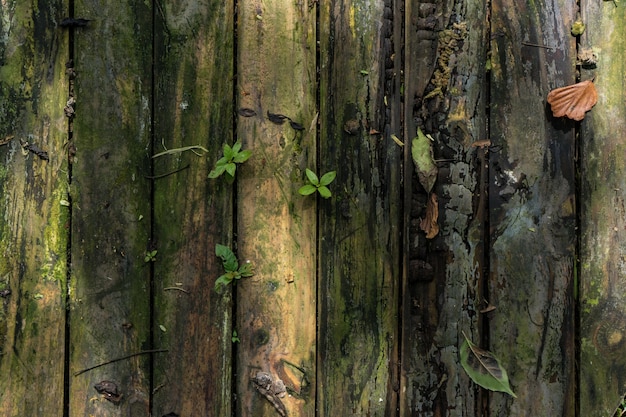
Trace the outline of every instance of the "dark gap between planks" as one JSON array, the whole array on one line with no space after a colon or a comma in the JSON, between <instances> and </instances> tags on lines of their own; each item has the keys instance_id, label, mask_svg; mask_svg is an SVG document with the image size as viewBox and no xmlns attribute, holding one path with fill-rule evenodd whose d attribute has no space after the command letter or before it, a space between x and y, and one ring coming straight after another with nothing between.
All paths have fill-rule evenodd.
<instances>
[{"instance_id":1,"label":"dark gap between planks","mask_svg":"<svg viewBox=\"0 0 626 417\"><path fill-rule=\"evenodd\" d=\"M69 189L66 197L69 203L68 210L66 256L66 282L63 295L65 301L64 352L63 381L63 417L70 417L69 411L70 397L70 350L71 346L70 331L70 322L71 318L70 303L70 299L72 252L72 221L73 217L72 200ZM69 78L68 87L68 94L69 98L74 97L74 70L76 57L74 52L75 44L74 40L75 30L73 27L68 27L68 60L66 64L66 73ZM73 141L73 120L68 116L67 137L68 187L72 185L72 168L74 148ZM74 19L74 0L69 0L68 5L68 15L70 19Z\"/></svg>"},{"instance_id":2,"label":"dark gap between planks","mask_svg":"<svg viewBox=\"0 0 626 417\"><path fill-rule=\"evenodd\" d=\"M232 42L233 46L232 63L232 109L238 109L238 91L237 87L238 81L238 65L237 61L238 57L238 0L233 0L233 37ZM238 343L232 343L230 377L231 385L231 416L236 417L235 395L238 383L237 372ZM234 236L231 243L234 253L239 255L236 247L237 225L237 196L238 176L236 176L232 185L231 204L232 232ZM232 300L230 313L231 319L231 336L236 324L237 298L237 290L235 284L231 286L232 293L231 300ZM238 118L236 113L232 114L232 144L236 143L238 139L237 131L238 125Z\"/></svg>"}]
</instances>

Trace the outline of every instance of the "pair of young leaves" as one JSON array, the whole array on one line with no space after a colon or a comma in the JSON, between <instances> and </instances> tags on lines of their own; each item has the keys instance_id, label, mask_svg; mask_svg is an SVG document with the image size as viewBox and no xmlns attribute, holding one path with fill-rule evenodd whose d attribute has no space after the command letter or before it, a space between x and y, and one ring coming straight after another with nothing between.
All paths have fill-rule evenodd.
<instances>
[{"instance_id":1,"label":"pair of young leaves","mask_svg":"<svg viewBox=\"0 0 626 417\"><path fill-rule=\"evenodd\" d=\"M299 194L304 196L312 194L318 191L320 195L324 198L330 198L332 194L331 193L327 186L335 179L336 175L336 171L330 171L326 173L320 178L312 171L307 168L305 172L308 179L310 183L305 185L298 190Z\"/></svg>"}]
</instances>

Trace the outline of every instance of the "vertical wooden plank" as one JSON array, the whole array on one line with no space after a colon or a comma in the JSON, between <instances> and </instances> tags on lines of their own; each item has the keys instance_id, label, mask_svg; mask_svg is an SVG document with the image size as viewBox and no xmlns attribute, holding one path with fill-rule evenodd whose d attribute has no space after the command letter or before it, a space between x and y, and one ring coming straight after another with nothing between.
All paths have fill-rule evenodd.
<instances>
[{"instance_id":1,"label":"vertical wooden plank","mask_svg":"<svg viewBox=\"0 0 626 417\"><path fill-rule=\"evenodd\" d=\"M624 257L626 253L626 239L624 221L626 209L624 201L626 166L624 162L626 122L625 96L626 10L623 3L584 1L582 18L587 25L580 47L594 50L598 54L596 67L582 69L582 78L587 79L594 77L599 101L582 123L581 144L581 180L582 184L581 207L581 226L582 230L580 286L581 313L580 416L611 416L626 391L626 379L621 371L626 361L626 309L624 305L626 286L624 279Z\"/></svg>"},{"instance_id":2,"label":"vertical wooden plank","mask_svg":"<svg viewBox=\"0 0 626 417\"><path fill-rule=\"evenodd\" d=\"M400 45L392 45L391 21L400 25L401 16L393 16L392 1L329 1L320 3L321 91L320 118L321 125L319 166L321 172L337 170L337 177L332 187L333 198L320 202L320 258L318 358L318 407L320 416L375 416L390 415L396 411L398 382L394 363L398 342L398 294L400 282L399 260L401 195L400 178L402 163L402 150L391 138L391 133L401 137L398 118L387 113L386 93L393 93L391 112L399 110L398 90L385 85L386 75L399 78L400 72L394 75L395 59L400 60Z\"/></svg>"},{"instance_id":3,"label":"vertical wooden plank","mask_svg":"<svg viewBox=\"0 0 626 417\"><path fill-rule=\"evenodd\" d=\"M214 281L223 273L222 262L215 254L215 243L231 246L232 240L232 204L233 186L220 179L208 179L207 175L222 151L222 144L233 142L233 68L234 10L232 1L215 0L208 2L179 0L160 3L156 11L155 50L155 132L154 153L200 144L210 152L198 156L189 151L161 156L155 160L154 241L157 257L154 267L155 274L154 315L155 347L167 349L167 353L157 355L155 363L153 416L162 416L173 412L181 416L231 416L232 301L230 289L219 295L214 289Z\"/></svg>"},{"instance_id":4,"label":"vertical wooden plank","mask_svg":"<svg viewBox=\"0 0 626 417\"><path fill-rule=\"evenodd\" d=\"M575 3L558 0L519 2L497 0L492 3L491 41L491 141L493 149L489 156L491 183L489 194L490 202L491 254L490 303L496 307L490 323L490 350L499 357L508 374L517 399L502 393L492 393L491 398L491 416L574 415L575 395L574 356L574 273L576 230L575 187L575 150L574 121L553 118L545 97L551 89L575 82L575 39L569 32L575 16Z\"/></svg>"},{"instance_id":5,"label":"vertical wooden plank","mask_svg":"<svg viewBox=\"0 0 626 417\"><path fill-rule=\"evenodd\" d=\"M72 171L72 236L71 249L72 263L70 329L72 374L94 365L150 348L150 265L144 261L146 250L150 248L150 192L148 179L151 113L152 9L144 2L127 1L107 3L91 0L76 0L75 5L76 16L93 20L84 28L77 29L75 36L75 67L78 74L75 82L76 114L74 121L74 141L76 155ZM70 416L120 416L124 415L145 416L149 415L149 355L137 355L125 360L114 362L77 376L72 375L70 382ZM110 401L97 393L93 386L104 381L112 381L116 386L121 401Z\"/></svg>"},{"instance_id":6,"label":"vertical wooden plank","mask_svg":"<svg viewBox=\"0 0 626 417\"><path fill-rule=\"evenodd\" d=\"M488 28L486 4L481 1L459 2L442 2L406 3L405 102L406 108L405 143L414 138L418 127L432 138L433 157L437 161L438 173L432 193L428 193L415 171L409 148L406 152L405 200L407 229L403 306L402 392L400 414L404 416L438 415L473 416L478 414L480 406L478 391L470 382L459 362L459 349L464 341L463 332L476 343L480 343L482 335L480 310L486 307L482 302L482 282L487 264L485 258L485 227L487 204L485 160L488 148L478 148L472 144L487 138L487 119L488 89L486 68ZM419 224L427 217L427 202L434 194L437 198L439 234L429 238Z\"/></svg>"},{"instance_id":7,"label":"vertical wooden plank","mask_svg":"<svg viewBox=\"0 0 626 417\"><path fill-rule=\"evenodd\" d=\"M63 415L66 270L67 229L68 209L61 204L67 197L67 122L63 110L69 91L64 67L68 56L67 35L58 25L65 8L63 2L5 1L0 5L0 136L0 248L0 416L44 415ZM29 152L23 153L22 145L25 141L46 152L49 160L44 160Z\"/></svg>"},{"instance_id":8,"label":"vertical wooden plank","mask_svg":"<svg viewBox=\"0 0 626 417\"><path fill-rule=\"evenodd\" d=\"M237 416L275 416L277 412L263 395L255 390L252 379L259 372L267 372L274 382L281 379L290 395L280 398L289 416L311 416L315 414L316 248L316 201L314 196L303 197L296 192L304 183L306 167L315 169L316 143L316 80L315 9L304 2L286 2L274 0L257 0L238 3L238 37L237 96L239 108L252 109L256 114L251 117L238 117L237 137L254 155L237 171L237 237L239 260L251 260L257 269L255 275L237 283L237 329L241 342L237 350ZM268 113L285 115L302 126L303 130L294 129L287 120L282 126L269 120Z\"/></svg>"}]
</instances>

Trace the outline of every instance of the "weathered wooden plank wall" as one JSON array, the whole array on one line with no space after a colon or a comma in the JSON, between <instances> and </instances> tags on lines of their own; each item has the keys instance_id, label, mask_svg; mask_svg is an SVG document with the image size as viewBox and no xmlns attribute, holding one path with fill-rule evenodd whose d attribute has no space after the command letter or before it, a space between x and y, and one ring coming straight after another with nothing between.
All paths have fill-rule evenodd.
<instances>
[{"instance_id":1,"label":"weathered wooden plank wall","mask_svg":"<svg viewBox=\"0 0 626 417\"><path fill-rule=\"evenodd\" d=\"M578 39L569 33L577 11L574 2L453 1L429 3L397 0L263 1L124 1L111 5L92 0L40 2L8 0L0 4L0 364L0 415L136 415L438 416L606 415L612 412L626 388L623 377L623 262L622 133L624 126L624 7L618 2L582 2L586 33ZM518 398L480 390L461 369L458 353L464 333L500 357ZM582 124L552 117L545 95L552 89L595 76L600 100ZM430 135L439 171L432 193L424 189L411 161L410 144L418 128ZM255 263L255 275L216 293L214 283L223 270L214 248L217 243L231 247L241 260ZM226 144L238 141L253 153L251 159L238 167L235 182L206 178ZM330 199L299 195L307 167L320 174L337 170ZM440 234L428 240L419 225L431 196L438 197ZM286 384L285 397L254 388L258 371ZM576 54L584 48L597 48L598 63L576 71ZM107 401L93 386L109 380L119 389L120 401ZM60 28L61 19L69 14L92 19L85 27ZM24 140L47 152L49 161L22 152ZM76 100L74 117L67 119L64 110L69 94ZM580 318L580 350L576 345L576 319ZM290 117L279 125L270 112ZM575 371L580 354L580 382Z\"/></svg>"},{"instance_id":2,"label":"weathered wooden plank wall","mask_svg":"<svg viewBox=\"0 0 626 417\"><path fill-rule=\"evenodd\" d=\"M545 97L551 89L575 82L576 39L569 32L575 16L575 3L563 1L530 2L522 3L499 0L492 3L491 38L491 69L490 138L497 150L490 153L490 262L489 301L497 308L489 323L491 348L506 365L518 398L494 394L490 398L490 415L499 416L527 415L574 415L576 381L574 371L575 352L574 348L575 306L573 301L576 228L575 190L576 186L575 167L576 148L573 121L553 118Z\"/></svg>"},{"instance_id":3,"label":"weathered wooden plank wall","mask_svg":"<svg viewBox=\"0 0 626 417\"><path fill-rule=\"evenodd\" d=\"M589 79L594 77L599 101L582 123L581 142L581 230L582 234L580 264L581 351L580 366L580 416L611 416L626 391L626 379L621 371L626 363L626 309L624 303L626 292L624 261L626 250L624 221L626 209L624 202L626 190L624 156L626 149L626 78L626 9L623 3L582 1L582 19L586 26L579 50L590 49L597 54L597 66L582 69L580 78Z\"/></svg>"},{"instance_id":4,"label":"weathered wooden plank wall","mask_svg":"<svg viewBox=\"0 0 626 417\"><path fill-rule=\"evenodd\" d=\"M68 232L68 208L61 203L67 199L68 186L67 147L67 122L63 110L68 94L68 84L65 72L65 63L68 52L67 34L56 30L52 23L64 6L62 1L51 1L46 4L26 1L9 1L0 3L0 156L0 415L7 416L63 414L66 288L66 255ZM44 160L21 147L26 142L46 152L50 160Z\"/></svg>"},{"instance_id":5,"label":"weathered wooden plank wall","mask_svg":"<svg viewBox=\"0 0 626 417\"><path fill-rule=\"evenodd\" d=\"M389 415L395 410L397 401L398 297L401 279L399 266L401 192L400 185L402 150L388 135L400 133L399 119L390 117L391 111L399 111L399 77L392 74L400 65L394 61L394 52L400 61L400 50L394 50L392 26L393 16L392 1L332 1L320 3L320 121L321 137L319 162L320 172L337 171L333 200L320 202L320 237L319 328L318 343L319 413L324 416L343 415Z\"/></svg>"},{"instance_id":6,"label":"weathered wooden plank wall","mask_svg":"<svg viewBox=\"0 0 626 417\"><path fill-rule=\"evenodd\" d=\"M150 308L150 265L144 261L151 231L150 182L146 177L150 172L152 69L152 11L145 3L131 1L103 4L96 0L75 1L75 15L92 19L88 27L74 29L74 51L76 115L73 120L73 138L69 146L76 149L72 165L71 193L72 213L70 300L69 328L70 334L70 372L74 374L87 367L149 348L151 339ZM69 378L69 410L72 415L147 415L149 410L150 388L150 356L139 355ZM93 387L103 381L114 383L123 399L119 404L99 397Z\"/></svg>"},{"instance_id":7,"label":"weathered wooden plank wall","mask_svg":"<svg viewBox=\"0 0 626 417\"><path fill-rule=\"evenodd\" d=\"M306 167L316 171L316 58L315 11L304 2L264 1L238 2L237 108L253 110L256 114L251 117L238 117L237 138L254 155L237 171L237 240L240 261L250 260L255 266L255 275L240 282L236 290L236 329L241 340L236 353L237 397L236 415L275 416L277 412L273 405L255 389L253 381L259 372L268 373L274 381L281 379L288 393L274 392L288 415L315 416L316 374L316 196L300 196L297 191L304 183ZM280 125L270 121L269 114L279 114L291 118ZM300 124L304 130L294 129L290 121Z\"/></svg>"},{"instance_id":8,"label":"weathered wooden plank wall","mask_svg":"<svg viewBox=\"0 0 626 417\"><path fill-rule=\"evenodd\" d=\"M427 192L418 179L407 150L405 188L407 194L405 218L408 227L406 271L403 295L403 397L400 415L476 415L480 406L477 390L469 384L468 378L459 365L459 348L464 340L462 332L478 343L482 339L481 318L477 311L482 308L485 259L487 202L485 157L487 150L474 148L473 143L487 138L487 73L484 68L487 58L487 11L484 2L452 2L407 3L406 17L405 102L405 143L416 137L418 127L433 138L434 159L439 160L439 172L432 194ZM438 198L440 233L428 240L420 227L420 218L426 218L425 207L434 194Z\"/></svg>"},{"instance_id":9,"label":"weathered wooden plank wall","mask_svg":"<svg viewBox=\"0 0 626 417\"><path fill-rule=\"evenodd\" d=\"M221 153L223 143L232 143L233 134L234 16L233 2L220 0L202 3L182 0L164 2L156 5L154 39L154 129L153 154L184 147L200 145L209 151L207 155L199 149L200 157L189 151L160 156L154 160L154 221L152 246L157 252L157 259L154 263L154 305L153 317L154 347L169 350L155 357L154 370L152 415L159 416L174 412L180 415L231 415L232 398L232 296L230 288L221 293L214 292L214 282L223 272L221 260L215 256L215 244L233 246L233 186L221 180L208 180L207 175Z\"/></svg>"}]
</instances>

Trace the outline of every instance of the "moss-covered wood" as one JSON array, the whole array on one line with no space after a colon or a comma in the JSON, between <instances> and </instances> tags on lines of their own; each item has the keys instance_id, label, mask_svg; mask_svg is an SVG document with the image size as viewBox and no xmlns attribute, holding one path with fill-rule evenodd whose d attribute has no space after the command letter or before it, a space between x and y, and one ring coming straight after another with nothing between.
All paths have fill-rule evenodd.
<instances>
[{"instance_id":1,"label":"moss-covered wood","mask_svg":"<svg viewBox=\"0 0 626 417\"><path fill-rule=\"evenodd\" d=\"M459 349L464 340L462 331L477 343L481 342L482 315L478 312L488 306L483 303L482 285L487 264L485 229L487 217L486 162L487 148L478 148L473 143L487 139L487 46L486 7L483 1L462 2L407 3L406 55L405 62L405 97L406 109L405 142L417 136L418 127L432 138L433 157L437 162L439 173L431 194L421 184L408 151L405 160L405 222L407 229L403 307L402 391L401 415L445 415L466 416L479 409L478 393L459 364ZM439 234L429 239L420 226L421 220L427 217L427 204L433 195L437 197Z\"/></svg>"},{"instance_id":2,"label":"moss-covered wood","mask_svg":"<svg viewBox=\"0 0 626 417\"><path fill-rule=\"evenodd\" d=\"M569 32L575 17L575 4L567 1L514 2L499 0L492 3L491 47L490 162L489 212L491 273L488 300L496 308L489 320L490 350L497 355L508 372L517 399L497 392L490 396L491 416L574 415L575 394L574 301L574 275L576 232L575 173L576 150L573 121L552 117L546 98L551 89L575 82L576 39Z\"/></svg>"},{"instance_id":3,"label":"moss-covered wood","mask_svg":"<svg viewBox=\"0 0 626 417\"><path fill-rule=\"evenodd\" d=\"M67 55L67 33L56 26L65 10L63 2L8 1L0 3L0 160L0 416L62 415L64 382L66 264L68 208L62 204L67 201L68 181L66 156L67 124L63 109L67 100L68 88L64 65ZM27 143L47 153L47 161L22 147Z\"/></svg>"},{"instance_id":4,"label":"moss-covered wood","mask_svg":"<svg viewBox=\"0 0 626 417\"><path fill-rule=\"evenodd\" d=\"M75 1L76 16L93 20L85 27L75 29L75 114L72 145L76 153L72 167L71 199L72 205L71 277L70 350L69 413L73 416L133 415L148 416L150 391L149 355L139 355L74 376L76 372L93 365L151 348L150 297L150 262L145 262L146 251L153 249L149 240L151 226L150 193L150 160L152 85L151 71L152 11L144 2L127 1L103 4L96 1ZM105 380L115 383L122 398L118 405L97 393L93 386Z\"/></svg>"},{"instance_id":5,"label":"moss-covered wood","mask_svg":"<svg viewBox=\"0 0 626 417\"><path fill-rule=\"evenodd\" d=\"M626 389L622 374L626 309L623 305L623 168L625 12L621 2L584 1L581 6L586 30L578 40L570 34L577 6L564 0L407 2L402 0L238 1L105 2L88 0L38 2L7 0L0 9L0 414L70 416L225 416L560 415L603 416L612 413ZM463 333L501 358L518 398L482 390L470 381L458 362ZM549 91L576 81L594 77L600 100L581 124L552 117L546 98ZM412 164L410 143L418 128L430 136L438 171L433 191L425 190ZM214 250L217 243L231 247L242 262L253 261L256 274L218 292L213 287L223 268ZM253 156L237 168L236 181L206 178L228 142L240 141ZM337 170L330 199L299 195L307 167L319 174ZM428 201L437 201L439 234L428 239L420 224L429 216ZM262 373L285 384L286 396L257 382ZM119 399L98 394L94 386L106 380L116 385ZM71 14L91 21L76 28L60 28L61 19ZM576 53L586 53L595 63L576 68ZM70 93L77 103L65 107Z\"/></svg>"},{"instance_id":6,"label":"moss-covered wood","mask_svg":"<svg viewBox=\"0 0 626 417\"><path fill-rule=\"evenodd\" d=\"M394 45L392 25L402 18L394 14L392 1L320 1L321 84L320 89L320 172L337 170L332 199L320 201L319 240L319 296L318 371L319 378L318 407L320 416L353 415L390 416L396 408L399 382L397 370L398 328L398 297L401 279L398 268L401 225L400 208L402 204L400 178L403 150L390 136L401 136L399 115L390 113L400 111L398 94L401 82L400 45Z\"/></svg>"},{"instance_id":7,"label":"moss-covered wood","mask_svg":"<svg viewBox=\"0 0 626 417\"><path fill-rule=\"evenodd\" d=\"M182 147L200 145L209 151L196 150L200 155L188 151L164 155L154 160L154 246L158 257L154 265L154 346L169 351L155 357L154 394L153 415L160 416L173 412L181 416L231 416L232 304L230 287L219 293L214 290L215 280L223 273L222 262L215 254L215 244L231 246L234 240L232 225L233 213L232 202L234 187L221 178L208 180L207 175L222 154L222 143L233 143L233 5L231 1L216 0L202 6L196 1L181 0L163 3L157 14L155 35L154 154Z\"/></svg>"},{"instance_id":8,"label":"moss-covered wood","mask_svg":"<svg viewBox=\"0 0 626 417\"><path fill-rule=\"evenodd\" d=\"M282 380L289 395L279 398L289 416L315 416L316 362L316 196L300 196L297 191L304 184L306 167L315 170L316 142L316 78L315 9L304 2L266 1L260 2L240 2L238 6L237 108L254 111L252 117L248 110L241 110L237 120L237 138L253 156L237 170L237 250L241 263L249 260L255 264L255 276L238 281L236 291L236 328L240 341L237 346L236 414L244 416L275 416L278 412L262 393L256 389L253 381L259 371L268 373L273 381ZM279 114L291 118L280 125L269 114Z\"/></svg>"},{"instance_id":9,"label":"moss-covered wood","mask_svg":"<svg viewBox=\"0 0 626 417\"><path fill-rule=\"evenodd\" d=\"M598 102L582 123L581 144L581 203L580 310L581 314L580 416L610 416L622 401L626 388L626 380L623 370L626 363L626 282L624 278L624 258L626 251L625 217L626 167L624 160L626 149L626 111L624 104L626 89L624 82L626 55L626 9L623 3L584 1L582 5L582 20L587 26L581 40L581 48L590 49L598 55L595 68L583 68L580 75L585 79L595 78L595 84L598 94Z\"/></svg>"}]
</instances>

